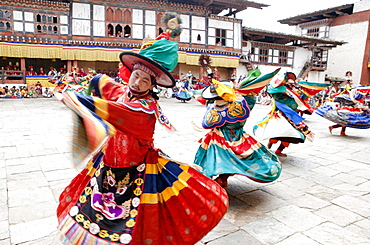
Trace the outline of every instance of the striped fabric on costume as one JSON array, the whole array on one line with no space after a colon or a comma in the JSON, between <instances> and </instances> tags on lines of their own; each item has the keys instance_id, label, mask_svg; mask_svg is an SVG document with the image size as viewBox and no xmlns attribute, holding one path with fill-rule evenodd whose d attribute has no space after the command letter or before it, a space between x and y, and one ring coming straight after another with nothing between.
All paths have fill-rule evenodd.
<instances>
[{"instance_id":1,"label":"striped fabric on costume","mask_svg":"<svg viewBox=\"0 0 370 245\"><path fill-rule=\"evenodd\" d=\"M65 239L74 244L184 244L194 244L211 229L218 224L219 220L227 210L228 206L227 194L219 185L190 167L181 165L164 158L158 158L158 163L144 164L124 170L108 168L101 162L93 177L80 196L79 201L70 209L69 214L62 219L59 226ZM109 185L109 192L104 192L104 179L115 174L115 181L123 184L118 188ZM109 197L109 193L124 192L119 200L116 193L115 202ZM106 217L107 213L111 217L109 221ZM105 216L100 213L105 211Z\"/></svg>"},{"instance_id":2,"label":"striped fabric on costume","mask_svg":"<svg viewBox=\"0 0 370 245\"><path fill-rule=\"evenodd\" d=\"M107 80L100 80L94 84L96 93L107 97L100 98L78 94L67 93L63 94L63 101L80 119L75 121L76 132L74 154L77 159L82 159L87 162L84 169L74 178L61 194L57 214L62 238L68 243L84 245L91 244L127 244L134 245L151 244L155 245L170 244L178 244L191 245L196 243L219 223L228 208L228 197L226 191L215 182L192 168L169 159L158 149L154 149L153 140L155 118L170 130L175 130L151 96L138 100L128 100L128 88ZM77 166L82 166L76 161ZM104 82L104 86L98 82Z\"/></svg>"},{"instance_id":3,"label":"striped fabric on costume","mask_svg":"<svg viewBox=\"0 0 370 245\"><path fill-rule=\"evenodd\" d=\"M202 123L203 127L212 129L199 141L201 144L196 154L194 163L202 167L203 172L206 176L211 177L223 174L240 174L245 176L254 181L261 182L270 182L276 180L280 175L282 169L281 164L277 156L264 146L257 141L243 130L246 120L249 115L249 109L245 100L238 94L238 100L227 104L227 113L222 109L215 109L215 104L210 104L208 107ZM233 115L232 121L227 115ZM218 120L219 116L223 118Z\"/></svg>"},{"instance_id":4,"label":"striped fabric on costume","mask_svg":"<svg viewBox=\"0 0 370 245\"><path fill-rule=\"evenodd\" d=\"M326 106L319 107L316 111L317 114L323 117L328 120L343 126L352 127L350 128L366 129L370 128L370 114L367 113L359 109L349 108L338 108L332 105L324 105Z\"/></svg>"}]
</instances>

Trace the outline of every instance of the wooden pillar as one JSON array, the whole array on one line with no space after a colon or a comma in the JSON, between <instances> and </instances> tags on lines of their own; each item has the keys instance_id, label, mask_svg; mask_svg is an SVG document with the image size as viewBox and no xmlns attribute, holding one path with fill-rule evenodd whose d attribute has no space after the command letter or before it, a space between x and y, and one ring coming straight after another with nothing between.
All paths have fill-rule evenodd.
<instances>
[{"instance_id":1,"label":"wooden pillar","mask_svg":"<svg viewBox=\"0 0 370 245\"><path fill-rule=\"evenodd\" d=\"M73 63L73 68L76 67L77 69L78 65L78 60L74 60Z\"/></svg>"},{"instance_id":2,"label":"wooden pillar","mask_svg":"<svg viewBox=\"0 0 370 245\"><path fill-rule=\"evenodd\" d=\"M20 58L20 69L21 71L26 70L27 70L26 67L26 62L25 58Z\"/></svg>"},{"instance_id":3,"label":"wooden pillar","mask_svg":"<svg viewBox=\"0 0 370 245\"><path fill-rule=\"evenodd\" d=\"M72 71L72 62L73 61L69 60L67 62L67 68L65 69L68 69L64 72L66 72Z\"/></svg>"},{"instance_id":4,"label":"wooden pillar","mask_svg":"<svg viewBox=\"0 0 370 245\"><path fill-rule=\"evenodd\" d=\"M204 68L201 66L199 66L199 80L204 74L203 75L204 72Z\"/></svg>"}]
</instances>

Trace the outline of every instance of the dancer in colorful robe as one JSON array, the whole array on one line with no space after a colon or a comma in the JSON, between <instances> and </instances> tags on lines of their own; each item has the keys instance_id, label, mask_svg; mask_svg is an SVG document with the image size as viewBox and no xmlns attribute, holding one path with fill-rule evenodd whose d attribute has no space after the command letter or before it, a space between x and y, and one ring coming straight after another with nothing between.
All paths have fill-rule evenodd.
<instances>
[{"instance_id":1,"label":"dancer in colorful robe","mask_svg":"<svg viewBox=\"0 0 370 245\"><path fill-rule=\"evenodd\" d=\"M239 174L247 177L254 181L265 183L274 181L280 176L281 170L281 164L277 156L266 147L244 131L243 128L250 113L250 109L247 102L240 93L236 91L230 81L225 81L219 82L212 79L212 84L202 92L202 97L207 100L214 100L207 105L207 110L203 119L202 124L203 128L211 130L199 141L201 144L196 154L194 163L201 166L205 175L216 180L222 187L228 188L227 178L235 174ZM239 87L241 92L249 93L242 89L244 84ZM268 80L265 76L260 82ZM247 82L253 83L254 78ZM254 83L259 85L259 82ZM269 79L273 77L274 73Z\"/></svg>"},{"instance_id":2,"label":"dancer in colorful robe","mask_svg":"<svg viewBox=\"0 0 370 245\"><path fill-rule=\"evenodd\" d=\"M181 86L179 87L179 91L175 94L175 98L185 103L186 101L190 101L192 97L191 87L191 83L190 83L189 79L185 79L181 82Z\"/></svg>"},{"instance_id":3,"label":"dancer in colorful robe","mask_svg":"<svg viewBox=\"0 0 370 245\"><path fill-rule=\"evenodd\" d=\"M317 114L335 123L334 125L329 126L329 132L332 133L333 129L337 128L341 128L340 135L347 136L346 131L346 127L361 129L366 129L370 128L370 111L369 107L365 106L364 102L366 95L370 93L370 86L360 86L351 90L351 86L346 86L345 90L340 93L335 95L333 99L335 101L318 108L316 111Z\"/></svg>"},{"instance_id":4,"label":"dancer in colorful robe","mask_svg":"<svg viewBox=\"0 0 370 245\"><path fill-rule=\"evenodd\" d=\"M280 144L275 152L279 156L286 157L287 155L281 152L292 143L296 144L299 143L304 143L306 139L313 141L314 135L305 123L303 118L296 111L304 111L308 110L301 98L289 88L288 81L293 78L290 77L291 73L286 73L285 76L276 76L270 83L267 90L272 96L272 108L268 115L260 122L255 125L253 130L256 137L260 140L269 139L268 148L271 149L272 145L278 143L280 140Z\"/></svg>"},{"instance_id":5,"label":"dancer in colorful robe","mask_svg":"<svg viewBox=\"0 0 370 245\"><path fill-rule=\"evenodd\" d=\"M74 159L77 164L89 158L87 165L61 194L57 214L61 233L65 240L73 244L128 244L132 245L153 244L159 245L168 244L183 244L193 245L218 224L228 208L228 197L226 191L215 182L189 166L175 162L152 144L156 120L170 131L175 131L162 111L153 95L153 86L173 87L176 82L169 72L177 65L178 44L169 40L170 34L162 33L159 39L145 44L138 53L126 52L120 53L120 60L131 74L127 86L116 82L106 75L96 75L91 82L96 97L69 92L62 94L62 101L76 113L76 121ZM167 59L161 59L165 53Z\"/></svg>"}]
</instances>

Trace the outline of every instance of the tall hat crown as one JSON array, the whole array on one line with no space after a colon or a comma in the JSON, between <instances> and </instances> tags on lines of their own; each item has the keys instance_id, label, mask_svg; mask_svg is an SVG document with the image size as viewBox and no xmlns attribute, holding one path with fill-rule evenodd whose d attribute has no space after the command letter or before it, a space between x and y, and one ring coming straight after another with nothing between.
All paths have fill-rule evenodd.
<instances>
[{"instance_id":1,"label":"tall hat crown","mask_svg":"<svg viewBox=\"0 0 370 245\"><path fill-rule=\"evenodd\" d=\"M168 87L173 87L175 84L175 80L170 73L176 66L178 62L178 43L170 40L170 37L176 37L180 35L181 31L181 20L176 13L165 13L162 20L166 25L167 29L165 33L160 34L155 40L144 43L138 53L130 52L122 52L120 55L120 59L124 67L125 67L131 72L138 67L138 69L148 69L152 72L147 72L156 78L156 82L159 86Z\"/></svg>"}]
</instances>

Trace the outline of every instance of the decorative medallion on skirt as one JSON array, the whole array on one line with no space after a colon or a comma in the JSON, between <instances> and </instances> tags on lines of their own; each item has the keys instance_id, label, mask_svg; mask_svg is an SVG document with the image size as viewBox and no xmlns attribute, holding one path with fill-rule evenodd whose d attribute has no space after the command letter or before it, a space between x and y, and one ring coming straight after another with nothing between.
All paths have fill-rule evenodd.
<instances>
[{"instance_id":1,"label":"decorative medallion on skirt","mask_svg":"<svg viewBox=\"0 0 370 245\"><path fill-rule=\"evenodd\" d=\"M108 242L113 242L125 244L129 244L132 239L131 235L135 226L138 209L140 205L140 199L143 189L145 164L128 168L116 168L106 167L102 161L94 176L84 190L75 206L70 210L69 214L79 226L88 231L95 236ZM74 235L73 228L66 235L72 241Z\"/></svg>"}]
</instances>

